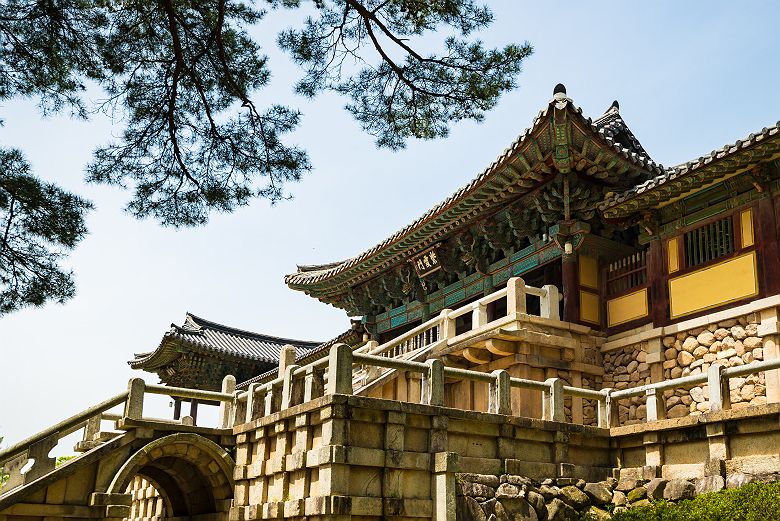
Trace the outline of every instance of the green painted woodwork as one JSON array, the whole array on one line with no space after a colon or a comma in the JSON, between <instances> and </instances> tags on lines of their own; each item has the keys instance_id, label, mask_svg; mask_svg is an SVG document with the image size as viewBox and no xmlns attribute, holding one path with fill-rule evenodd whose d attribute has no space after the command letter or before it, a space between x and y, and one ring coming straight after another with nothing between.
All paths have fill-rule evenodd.
<instances>
[{"instance_id":1,"label":"green painted woodwork","mask_svg":"<svg viewBox=\"0 0 780 521\"><path fill-rule=\"evenodd\" d=\"M677 235L680 229L751 203L767 196L767 192L774 195L780 193L780 173L775 164L769 171L769 175L775 178L768 182L764 193L758 192L753 185L753 181L749 174L745 173L721 182L683 198L678 201L663 208L659 212L662 224L655 235L651 236L644 234L640 235L640 243L645 244L658 238L667 238Z\"/></svg>"},{"instance_id":2,"label":"green painted woodwork","mask_svg":"<svg viewBox=\"0 0 780 521\"><path fill-rule=\"evenodd\" d=\"M429 311L431 317L446 307L453 306L466 299L482 294L506 283L511 276L520 276L544 264L561 256L562 252L552 241L544 242L535 239L533 244L513 254L507 259L503 259L492 264L490 273L485 275L476 272L470 274L459 281L449 285L428 295ZM375 320L377 333L383 333L391 329L422 319L422 304L418 301L414 301L377 315ZM580 242L582 237L578 235Z\"/></svg>"}]
</instances>

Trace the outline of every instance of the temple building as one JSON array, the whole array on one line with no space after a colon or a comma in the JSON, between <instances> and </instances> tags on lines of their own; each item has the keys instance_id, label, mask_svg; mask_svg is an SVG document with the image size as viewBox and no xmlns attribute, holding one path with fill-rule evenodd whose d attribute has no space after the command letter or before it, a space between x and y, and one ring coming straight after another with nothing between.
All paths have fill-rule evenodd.
<instances>
[{"instance_id":1,"label":"temple building","mask_svg":"<svg viewBox=\"0 0 780 521\"><path fill-rule=\"evenodd\" d=\"M368 250L345 261L316 266L301 266L285 279L288 286L361 318L374 343L387 345L414 332L419 345L441 344L442 324L422 337L426 322L446 311L473 307L473 313L457 312L449 342L429 350L410 348L417 360L439 358L448 366L490 371L505 368L512 376L541 380L558 376L575 386L624 388L705 371L716 359L731 365L757 360L777 347L764 345L757 334L764 302L780 294L778 238L780 133L776 124L686 163L669 168L655 162L623 120L616 101L597 119L586 118L559 83L551 99L526 131L474 180L404 228ZM523 306L528 315L542 315L540 306L554 306L545 315L561 322L535 326L520 321L489 331L485 325L507 315L507 296L480 307L480 300L504 288L512 277L521 277L528 288L554 287L562 295L559 304L528 296ZM452 381L447 405L487 410L486 384ZM364 394L405 399L412 383L379 380L380 385L363 389ZM767 385L762 374L746 384L750 388L731 401L766 402ZM644 397L621 409L621 421L634 421L644 414ZM513 399L513 414L539 415L537 400ZM592 407L575 398L574 419L593 416ZM666 402L696 413L697 400L687 397ZM557 339L546 343L535 339L544 336Z\"/></svg>"}]
</instances>

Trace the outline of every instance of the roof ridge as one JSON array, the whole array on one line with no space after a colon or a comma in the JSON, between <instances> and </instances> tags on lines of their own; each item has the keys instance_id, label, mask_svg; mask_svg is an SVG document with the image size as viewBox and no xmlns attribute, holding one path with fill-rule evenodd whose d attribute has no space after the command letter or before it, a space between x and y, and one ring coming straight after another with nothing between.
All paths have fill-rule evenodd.
<instances>
[{"instance_id":1,"label":"roof ridge","mask_svg":"<svg viewBox=\"0 0 780 521\"><path fill-rule=\"evenodd\" d=\"M308 346L312 348L320 345L320 342L294 339L253 332L220 324L187 312L185 318L189 317L195 324L230 334L257 339L272 341L279 343L287 343L301 347ZM188 333L193 333L194 331L183 329ZM179 330L182 326L176 326Z\"/></svg>"}]
</instances>

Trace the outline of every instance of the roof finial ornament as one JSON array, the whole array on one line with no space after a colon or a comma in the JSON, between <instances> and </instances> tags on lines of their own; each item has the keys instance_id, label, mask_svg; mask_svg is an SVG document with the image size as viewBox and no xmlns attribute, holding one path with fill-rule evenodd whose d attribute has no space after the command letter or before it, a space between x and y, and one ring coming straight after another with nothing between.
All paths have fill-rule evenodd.
<instances>
[{"instance_id":1,"label":"roof finial ornament","mask_svg":"<svg viewBox=\"0 0 780 521\"><path fill-rule=\"evenodd\" d=\"M619 104L617 100L614 100L611 105L609 110L615 109L614 110L619 112Z\"/></svg>"},{"instance_id":2,"label":"roof finial ornament","mask_svg":"<svg viewBox=\"0 0 780 521\"><path fill-rule=\"evenodd\" d=\"M556 103L556 108L563 109L567 103L568 99L565 86L561 82L555 86L553 94L553 99Z\"/></svg>"}]
</instances>

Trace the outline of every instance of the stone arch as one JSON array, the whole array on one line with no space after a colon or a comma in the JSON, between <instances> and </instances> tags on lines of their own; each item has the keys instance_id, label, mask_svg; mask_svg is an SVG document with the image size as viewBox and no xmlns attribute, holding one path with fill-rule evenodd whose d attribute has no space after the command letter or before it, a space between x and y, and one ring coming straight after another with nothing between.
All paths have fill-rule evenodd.
<instances>
[{"instance_id":1,"label":"stone arch","mask_svg":"<svg viewBox=\"0 0 780 521\"><path fill-rule=\"evenodd\" d=\"M137 451L119 468L107 490L109 494L125 494L135 476L142 476L155 485L160 495L164 499L167 517L191 517L204 514L227 513L233 493L233 476L234 462L231 456L221 447L212 441L200 435L189 433L177 433L154 440Z\"/></svg>"}]
</instances>

